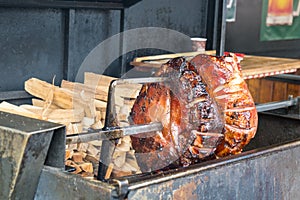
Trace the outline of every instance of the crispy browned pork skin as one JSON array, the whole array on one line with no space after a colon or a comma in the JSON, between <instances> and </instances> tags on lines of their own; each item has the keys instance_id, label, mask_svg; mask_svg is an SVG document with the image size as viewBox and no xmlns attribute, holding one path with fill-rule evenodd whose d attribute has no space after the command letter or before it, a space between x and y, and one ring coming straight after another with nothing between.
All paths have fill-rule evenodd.
<instances>
[{"instance_id":1,"label":"crispy browned pork skin","mask_svg":"<svg viewBox=\"0 0 300 200\"><path fill-rule=\"evenodd\" d=\"M182 57L173 59L161 67L155 75L160 76L168 77L168 81L164 83L158 83L144 84L132 108L130 116L132 124L147 124L153 122L161 122L164 129L160 132L132 136L132 145L136 152L136 156L139 164L143 172L156 170L171 166L187 166L209 159L240 153L245 145L253 138L256 132L258 118L255 105L245 82L242 77L239 64L235 55L231 54L228 56L219 57L204 55L199 55L195 57L189 62Z\"/></svg>"}]
</instances>

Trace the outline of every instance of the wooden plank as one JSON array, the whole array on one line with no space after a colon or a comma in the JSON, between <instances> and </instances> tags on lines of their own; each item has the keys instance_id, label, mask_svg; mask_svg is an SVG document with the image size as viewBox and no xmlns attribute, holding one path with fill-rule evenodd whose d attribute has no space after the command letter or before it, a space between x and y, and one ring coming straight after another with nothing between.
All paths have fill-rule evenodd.
<instances>
[{"instance_id":1,"label":"wooden plank","mask_svg":"<svg viewBox=\"0 0 300 200\"><path fill-rule=\"evenodd\" d=\"M263 77L279 74L289 73L296 72L300 67L300 59L278 58L272 57L258 56L246 55L241 62L242 71L244 79L262 78ZM131 63L131 65L138 67L139 70L142 70L144 68L159 68L162 64L166 62L164 55L159 55L157 56L152 56L136 58ZM179 55L185 55L183 54L172 54L175 56L168 56L171 57L176 57ZM204 52L207 54L214 55L210 52Z\"/></svg>"},{"instance_id":2,"label":"wooden plank","mask_svg":"<svg viewBox=\"0 0 300 200\"><path fill-rule=\"evenodd\" d=\"M274 75L288 73L295 72L299 67L300 69L300 60L298 59L278 58L272 57L256 56L252 56L246 55L242 61L241 60L241 65L243 73L244 78L246 79L259 78Z\"/></svg>"},{"instance_id":3,"label":"wooden plank","mask_svg":"<svg viewBox=\"0 0 300 200\"><path fill-rule=\"evenodd\" d=\"M270 102L272 101L273 87L273 81L268 80L264 79L261 79L261 88L259 92L260 93L259 96L260 97L258 103L265 103Z\"/></svg>"},{"instance_id":4,"label":"wooden plank","mask_svg":"<svg viewBox=\"0 0 300 200\"><path fill-rule=\"evenodd\" d=\"M246 81L247 85L250 92L253 98L254 102L259 103L260 99L260 95L261 83L261 79L249 79L247 80Z\"/></svg>"},{"instance_id":5,"label":"wooden plank","mask_svg":"<svg viewBox=\"0 0 300 200\"><path fill-rule=\"evenodd\" d=\"M288 99L287 90L287 83L275 81L274 82L273 94L272 101L281 101L286 100Z\"/></svg>"},{"instance_id":6,"label":"wooden plank","mask_svg":"<svg viewBox=\"0 0 300 200\"><path fill-rule=\"evenodd\" d=\"M296 84L288 84L287 87L287 95L293 95L293 97L297 97L300 96L300 85Z\"/></svg>"},{"instance_id":7,"label":"wooden plank","mask_svg":"<svg viewBox=\"0 0 300 200\"><path fill-rule=\"evenodd\" d=\"M171 54L166 54L150 56L140 57L135 58L133 61L135 62L152 61L156 60L160 60L164 62L167 59L169 59L183 56L184 57L193 57L199 54L204 53L206 52L204 51L202 52L187 52Z\"/></svg>"}]
</instances>

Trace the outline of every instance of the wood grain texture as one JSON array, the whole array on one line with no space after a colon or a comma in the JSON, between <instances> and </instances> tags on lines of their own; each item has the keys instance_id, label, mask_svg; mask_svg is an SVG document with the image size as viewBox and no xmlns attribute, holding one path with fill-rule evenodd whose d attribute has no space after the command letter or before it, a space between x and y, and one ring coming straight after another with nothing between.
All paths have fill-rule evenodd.
<instances>
[{"instance_id":1,"label":"wood grain texture","mask_svg":"<svg viewBox=\"0 0 300 200\"><path fill-rule=\"evenodd\" d=\"M273 75L280 74L296 72L300 67L300 59L279 58L275 57L258 56L246 55L241 62L242 71L244 80L245 79L260 78ZM131 64L131 65L138 67L141 71L143 67L144 68L158 68L169 59L175 56L185 56L189 57L193 56L195 52L191 54L183 53L160 55L135 58ZM214 51L207 51L206 54L213 55Z\"/></svg>"}]
</instances>

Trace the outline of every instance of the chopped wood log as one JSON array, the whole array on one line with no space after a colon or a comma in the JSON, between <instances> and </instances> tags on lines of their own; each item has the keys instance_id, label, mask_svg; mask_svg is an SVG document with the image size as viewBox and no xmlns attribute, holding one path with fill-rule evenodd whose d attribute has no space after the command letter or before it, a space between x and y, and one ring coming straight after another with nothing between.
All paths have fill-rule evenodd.
<instances>
[{"instance_id":1,"label":"chopped wood log","mask_svg":"<svg viewBox=\"0 0 300 200\"><path fill-rule=\"evenodd\" d=\"M82 171L84 172L80 173L80 176L86 179L95 180L96 180L93 173Z\"/></svg>"},{"instance_id":2,"label":"chopped wood log","mask_svg":"<svg viewBox=\"0 0 300 200\"><path fill-rule=\"evenodd\" d=\"M100 140L93 140L95 141L91 141L88 143L96 147L96 148L99 147L97 148L101 147L102 143L102 141Z\"/></svg>"},{"instance_id":3,"label":"chopped wood log","mask_svg":"<svg viewBox=\"0 0 300 200\"><path fill-rule=\"evenodd\" d=\"M114 166L113 162L112 164L111 162L108 166L108 169L107 170L104 178L107 179L109 179L112 173Z\"/></svg>"},{"instance_id":4,"label":"chopped wood log","mask_svg":"<svg viewBox=\"0 0 300 200\"><path fill-rule=\"evenodd\" d=\"M73 161L77 163L82 163L84 158L84 154L81 152L74 152L72 158Z\"/></svg>"},{"instance_id":5,"label":"chopped wood log","mask_svg":"<svg viewBox=\"0 0 300 200\"><path fill-rule=\"evenodd\" d=\"M71 134L75 134L83 132L83 128L82 123L68 123L66 126L66 133L67 135Z\"/></svg>"},{"instance_id":6,"label":"chopped wood log","mask_svg":"<svg viewBox=\"0 0 300 200\"><path fill-rule=\"evenodd\" d=\"M122 142L116 146L116 150L114 151L118 152L116 151L128 152L130 149L131 144L130 146L130 144L122 141L122 138L121 140Z\"/></svg>"},{"instance_id":7,"label":"chopped wood log","mask_svg":"<svg viewBox=\"0 0 300 200\"><path fill-rule=\"evenodd\" d=\"M135 155L135 151L133 150L129 150L131 151L127 152L126 157L126 162L130 165L136 169L136 173L141 173L140 169L137 162Z\"/></svg>"},{"instance_id":8,"label":"chopped wood log","mask_svg":"<svg viewBox=\"0 0 300 200\"><path fill-rule=\"evenodd\" d=\"M87 97L83 94L74 93L73 91L64 88L60 88L58 87L41 80L35 78L31 78L25 82L25 90L29 93L44 100L49 100L49 93L53 93L53 97L52 102L60 107L65 109L78 108L84 108L86 115L90 117L94 117L96 109L94 104L93 99Z\"/></svg>"},{"instance_id":9,"label":"chopped wood log","mask_svg":"<svg viewBox=\"0 0 300 200\"><path fill-rule=\"evenodd\" d=\"M97 85L94 86L90 85L86 85L81 83L77 83L64 80L62 80L61 84L61 88L65 88L74 92L77 93L81 94L84 93L84 95L90 98L93 98L105 101L107 101L108 91L108 87L97 87Z\"/></svg>"},{"instance_id":10,"label":"chopped wood log","mask_svg":"<svg viewBox=\"0 0 300 200\"><path fill-rule=\"evenodd\" d=\"M89 127L93 128L91 129L102 129L104 126L102 122L101 121L100 119L99 121L97 121Z\"/></svg>"},{"instance_id":11,"label":"chopped wood log","mask_svg":"<svg viewBox=\"0 0 300 200\"><path fill-rule=\"evenodd\" d=\"M94 145L90 144L89 144L87 149L87 153L92 156L97 157L98 157L98 155L100 151L100 149L96 148Z\"/></svg>"},{"instance_id":12,"label":"chopped wood log","mask_svg":"<svg viewBox=\"0 0 300 200\"><path fill-rule=\"evenodd\" d=\"M87 130L88 129L95 123L95 119L94 118L84 117L82 120L83 130Z\"/></svg>"},{"instance_id":13,"label":"chopped wood log","mask_svg":"<svg viewBox=\"0 0 300 200\"><path fill-rule=\"evenodd\" d=\"M71 159L73 155L73 151L68 149L66 149L65 152L65 160Z\"/></svg>"},{"instance_id":14,"label":"chopped wood log","mask_svg":"<svg viewBox=\"0 0 300 200\"><path fill-rule=\"evenodd\" d=\"M96 100L94 101L95 103L96 110L101 110L99 111L103 110L101 111L105 110L104 111L106 110L107 102L105 102L100 100Z\"/></svg>"},{"instance_id":15,"label":"chopped wood log","mask_svg":"<svg viewBox=\"0 0 300 200\"><path fill-rule=\"evenodd\" d=\"M82 171L86 172L93 173L93 167L92 163L90 163L84 162L86 163L79 164L79 166L82 170Z\"/></svg>"},{"instance_id":16,"label":"chopped wood log","mask_svg":"<svg viewBox=\"0 0 300 200\"><path fill-rule=\"evenodd\" d=\"M131 140L130 136L125 136L122 138L122 142L127 143L131 145Z\"/></svg>"},{"instance_id":17,"label":"chopped wood log","mask_svg":"<svg viewBox=\"0 0 300 200\"><path fill-rule=\"evenodd\" d=\"M87 143L80 143L78 144L77 145L77 150L80 152L87 152L87 150L89 146L89 144Z\"/></svg>"},{"instance_id":18,"label":"chopped wood log","mask_svg":"<svg viewBox=\"0 0 300 200\"><path fill-rule=\"evenodd\" d=\"M116 177L128 176L134 174L132 172L119 170L118 169L114 169L111 176Z\"/></svg>"},{"instance_id":19,"label":"chopped wood log","mask_svg":"<svg viewBox=\"0 0 300 200\"><path fill-rule=\"evenodd\" d=\"M88 154L87 155L84 160L85 160L92 163L98 164L99 160L99 158L94 157Z\"/></svg>"},{"instance_id":20,"label":"chopped wood log","mask_svg":"<svg viewBox=\"0 0 300 200\"><path fill-rule=\"evenodd\" d=\"M68 144L67 146L66 144L66 149L67 149L71 151L77 150L78 146L77 144Z\"/></svg>"},{"instance_id":21,"label":"chopped wood log","mask_svg":"<svg viewBox=\"0 0 300 200\"><path fill-rule=\"evenodd\" d=\"M99 86L103 86L107 88L109 88L111 81L116 80L117 78L109 76L98 74L90 72L85 72L84 77L84 84L92 86L94 85Z\"/></svg>"},{"instance_id":22,"label":"chopped wood log","mask_svg":"<svg viewBox=\"0 0 300 200\"><path fill-rule=\"evenodd\" d=\"M95 117L96 110L95 105L95 99L88 96L84 93L77 93L68 89L64 88L61 88L59 89L66 93L72 96L73 102L73 107L74 109L79 108L83 108L86 116L91 118Z\"/></svg>"},{"instance_id":23,"label":"chopped wood log","mask_svg":"<svg viewBox=\"0 0 300 200\"><path fill-rule=\"evenodd\" d=\"M35 106L40 107L44 107L46 103L46 102L40 99L32 98L32 105ZM51 104L49 108L52 109L59 109L60 107L54 104Z\"/></svg>"},{"instance_id":24,"label":"chopped wood log","mask_svg":"<svg viewBox=\"0 0 300 200\"><path fill-rule=\"evenodd\" d=\"M130 99L134 100L137 96L138 95L140 90L142 86L142 84L121 84L123 85L118 85L116 88L116 93L120 95L121 98L126 98L130 100Z\"/></svg>"},{"instance_id":25,"label":"chopped wood log","mask_svg":"<svg viewBox=\"0 0 300 200\"><path fill-rule=\"evenodd\" d=\"M41 116L41 120L42 119L59 123L67 124L73 122L81 122L84 117L84 110L81 108L77 108L76 110L72 109L49 109L45 110L41 107L34 106L30 105L25 105L25 104L20 106L21 108L25 108L25 109L37 114L37 115Z\"/></svg>"},{"instance_id":26,"label":"chopped wood log","mask_svg":"<svg viewBox=\"0 0 300 200\"><path fill-rule=\"evenodd\" d=\"M114 159L113 160L114 165L120 168L125 164L126 156L126 152L119 152L117 157L115 153L113 156Z\"/></svg>"},{"instance_id":27,"label":"chopped wood log","mask_svg":"<svg viewBox=\"0 0 300 200\"><path fill-rule=\"evenodd\" d=\"M41 119L41 116L35 113L21 107L11 104L7 102L4 101L0 103L0 111L6 112L19 115L23 116L37 119Z\"/></svg>"},{"instance_id":28,"label":"chopped wood log","mask_svg":"<svg viewBox=\"0 0 300 200\"><path fill-rule=\"evenodd\" d=\"M69 94L63 90L58 87L36 78L32 78L26 81L25 82L25 90L32 95L41 99L46 100L48 95L52 90L53 92L53 103L63 108L69 109L73 108L73 96Z\"/></svg>"},{"instance_id":29,"label":"chopped wood log","mask_svg":"<svg viewBox=\"0 0 300 200\"><path fill-rule=\"evenodd\" d=\"M82 170L79 165L74 162L75 161L70 160L66 160L65 163L65 165L72 167L76 168L75 169L75 171L71 173L78 174L81 172L82 172Z\"/></svg>"}]
</instances>

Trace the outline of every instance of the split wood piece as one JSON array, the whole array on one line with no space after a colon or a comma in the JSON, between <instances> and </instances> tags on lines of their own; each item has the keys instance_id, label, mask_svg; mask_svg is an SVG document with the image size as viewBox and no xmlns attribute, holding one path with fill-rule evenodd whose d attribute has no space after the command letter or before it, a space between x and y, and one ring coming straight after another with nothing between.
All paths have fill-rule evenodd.
<instances>
[{"instance_id":1,"label":"split wood piece","mask_svg":"<svg viewBox=\"0 0 300 200\"><path fill-rule=\"evenodd\" d=\"M115 152L113 156L113 162L115 166L120 168L125 164L126 158L126 152L120 151L117 153Z\"/></svg>"},{"instance_id":2,"label":"split wood piece","mask_svg":"<svg viewBox=\"0 0 300 200\"><path fill-rule=\"evenodd\" d=\"M108 92L111 81L116 80L117 78L89 72L85 72L84 84L89 86L91 87L95 87L96 85L96 91L101 91L103 87L105 88L107 92ZM116 102L113 103L120 106L123 105L123 101L119 98L136 98L140 90L142 85L140 84L124 84L120 85L117 85L115 89L115 97Z\"/></svg>"},{"instance_id":3,"label":"split wood piece","mask_svg":"<svg viewBox=\"0 0 300 200\"><path fill-rule=\"evenodd\" d=\"M88 154L94 157L98 157L98 154L100 157L99 152L100 154L100 148L98 148L95 146L89 143L88 145L87 152Z\"/></svg>"},{"instance_id":4,"label":"split wood piece","mask_svg":"<svg viewBox=\"0 0 300 200\"><path fill-rule=\"evenodd\" d=\"M32 95L42 99L46 101L48 100L49 102L49 94L53 93L53 98L51 102L65 109L80 108L84 108L85 112L88 117L94 117L95 115L95 106L93 101L94 100L89 98L85 98L85 96L81 94L75 93L72 91L68 90L64 88L60 88L58 87L36 78L31 78L25 82L25 90Z\"/></svg>"},{"instance_id":5,"label":"split wood piece","mask_svg":"<svg viewBox=\"0 0 300 200\"><path fill-rule=\"evenodd\" d=\"M106 110L107 102L106 102L99 100L95 99L94 101L96 109L96 110L103 111L105 112Z\"/></svg>"},{"instance_id":6,"label":"split wood piece","mask_svg":"<svg viewBox=\"0 0 300 200\"><path fill-rule=\"evenodd\" d=\"M65 160L71 159L73 155L73 150L67 149L65 151Z\"/></svg>"},{"instance_id":7,"label":"split wood piece","mask_svg":"<svg viewBox=\"0 0 300 200\"><path fill-rule=\"evenodd\" d=\"M77 152L78 146L77 144L68 144L67 146L66 144L66 149L72 151L76 150Z\"/></svg>"},{"instance_id":8,"label":"split wood piece","mask_svg":"<svg viewBox=\"0 0 300 200\"><path fill-rule=\"evenodd\" d=\"M46 103L46 102L40 99L32 98L32 105L35 106L40 107L44 107ZM48 107L51 109L60 109L60 107L54 104L52 104Z\"/></svg>"},{"instance_id":9,"label":"split wood piece","mask_svg":"<svg viewBox=\"0 0 300 200\"><path fill-rule=\"evenodd\" d=\"M87 152L87 150L89 146L89 144L87 143L78 143L77 146L77 151L82 152Z\"/></svg>"},{"instance_id":10,"label":"split wood piece","mask_svg":"<svg viewBox=\"0 0 300 200\"><path fill-rule=\"evenodd\" d=\"M90 173L93 173L93 167L92 163L84 162L86 163L83 163L79 164L79 166L82 170L82 171Z\"/></svg>"},{"instance_id":11,"label":"split wood piece","mask_svg":"<svg viewBox=\"0 0 300 200\"><path fill-rule=\"evenodd\" d=\"M120 84L115 87L115 91L114 96L115 101L113 103L117 106L122 107L124 104L124 99L128 99L135 100L135 99L138 95L142 86L141 84Z\"/></svg>"},{"instance_id":12,"label":"split wood piece","mask_svg":"<svg viewBox=\"0 0 300 200\"><path fill-rule=\"evenodd\" d=\"M93 140L95 141L90 141L89 144L95 146L96 148L100 148L102 145L102 141L100 140Z\"/></svg>"},{"instance_id":13,"label":"split wood piece","mask_svg":"<svg viewBox=\"0 0 300 200\"><path fill-rule=\"evenodd\" d=\"M134 173L127 171L123 171L118 169L114 169L111 175L111 176L117 178L115 177L120 177L132 175Z\"/></svg>"},{"instance_id":14,"label":"split wood piece","mask_svg":"<svg viewBox=\"0 0 300 200\"><path fill-rule=\"evenodd\" d=\"M102 129L104 126L101 120L97 121L89 127L93 128L91 129Z\"/></svg>"},{"instance_id":15,"label":"split wood piece","mask_svg":"<svg viewBox=\"0 0 300 200\"><path fill-rule=\"evenodd\" d=\"M107 101L108 91L108 87L97 87L97 85L88 85L80 83L67 81L66 80L62 80L61 84L61 88L65 88L70 90L76 93L80 93L80 94L84 93L85 96L89 98L93 98L105 101Z\"/></svg>"},{"instance_id":16,"label":"split wood piece","mask_svg":"<svg viewBox=\"0 0 300 200\"><path fill-rule=\"evenodd\" d=\"M96 122L101 121L102 117L101 111L96 110L96 114L95 119Z\"/></svg>"},{"instance_id":17,"label":"split wood piece","mask_svg":"<svg viewBox=\"0 0 300 200\"><path fill-rule=\"evenodd\" d=\"M37 119L41 119L41 116L24 108L17 106L7 102L3 101L4 102L0 103L0 111L6 112L19 115L23 116Z\"/></svg>"},{"instance_id":18,"label":"split wood piece","mask_svg":"<svg viewBox=\"0 0 300 200\"><path fill-rule=\"evenodd\" d=\"M97 158L92 156L88 154L87 155L84 160L88 162L94 163L97 164L99 163L99 159L97 156Z\"/></svg>"},{"instance_id":19,"label":"split wood piece","mask_svg":"<svg viewBox=\"0 0 300 200\"><path fill-rule=\"evenodd\" d=\"M114 166L113 162L112 164L111 162L108 166L108 169L107 170L104 178L107 179L109 179L112 173Z\"/></svg>"},{"instance_id":20,"label":"split wood piece","mask_svg":"<svg viewBox=\"0 0 300 200\"><path fill-rule=\"evenodd\" d=\"M98 158L92 156L88 154L87 155L84 160L84 161L92 163L93 169L94 174L97 175L98 171L99 161L99 157L96 157Z\"/></svg>"},{"instance_id":21,"label":"split wood piece","mask_svg":"<svg viewBox=\"0 0 300 200\"><path fill-rule=\"evenodd\" d=\"M20 107L30 111L37 114L37 115L41 116L41 120L42 119L58 123L68 124L74 122L80 122L83 120L84 116L84 110L79 108L75 110L73 109L47 109L45 113L43 107L39 107L30 105L24 105L26 104L20 106Z\"/></svg>"},{"instance_id":22,"label":"split wood piece","mask_svg":"<svg viewBox=\"0 0 300 200\"><path fill-rule=\"evenodd\" d=\"M65 163L66 166L74 167L75 169L75 171L71 173L78 174L81 172L82 172L82 170L79 165L74 162L75 161L70 160L66 160Z\"/></svg>"},{"instance_id":23,"label":"split wood piece","mask_svg":"<svg viewBox=\"0 0 300 200\"><path fill-rule=\"evenodd\" d=\"M82 152L74 152L71 159L75 162L78 163L83 163L83 159L86 157L86 153Z\"/></svg>"},{"instance_id":24,"label":"split wood piece","mask_svg":"<svg viewBox=\"0 0 300 200\"><path fill-rule=\"evenodd\" d=\"M95 101L95 99L88 97L86 94L82 93L76 93L68 89L64 88L59 88L63 91L71 96L72 96L73 100L73 107L74 109L79 108L83 108L85 113L85 116L90 118L94 118L96 114Z\"/></svg>"},{"instance_id":25,"label":"split wood piece","mask_svg":"<svg viewBox=\"0 0 300 200\"><path fill-rule=\"evenodd\" d=\"M62 108L69 109L73 108L73 96L65 91L58 87L36 78L32 78L26 81L25 82L25 90L32 95L36 97L40 98L44 100L47 100L48 95L52 90L53 92L53 103L57 105Z\"/></svg>"},{"instance_id":26,"label":"split wood piece","mask_svg":"<svg viewBox=\"0 0 300 200\"><path fill-rule=\"evenodd\" d=\"M81 122L79 123L68 123L66 126L66 133L67 135L72 134L82 133L83 131L83 126Z\"/></svg>"},{"instance_id":27,"label":"split wood piece","mask_svg":"<svg viewBox=\"0 0 300 200\"><path fill-rule=\"evenodd\" d=\"M116 80L117 78L109 76L98 74L90 72L85 72L84 77L84 83L85 85L94 86L103 86L107 88L109 88L111 81Z\"/></svg>"},{"instance_id":28,"label":"split wood piece","mask_svg":"<svg viewBox=\"0 0 300 200\"><path fill-rule=\"evenodd\" d=\"M93 180L97 180L93 173L87 172L84 172L80 173L80 176L86 179Z\"/></svg>"},{"instance_id":29,"label":"split wood piece","mask_svg":"<svg viewBox=\"0 0 300 200\"><path fill-rule=\"evenodd\" d=\"M90 128L95 122L95 118L85 117L82 119L83 130L86 130Z\"/></svg>"},{"instance_id":30,"label":"split wood piece","mask_svg":"<svg viewBox=\"0 0 300 200\"><path fill-rule=\"evenodd\" d=\"M122 84L117 86L116 87L116 94L120 96L122 98L130 100L134 100L138 95L141 89L142 85L143 84Z\"/></svg>"},{"instance_id":31,"label":"split wood piece","mask_svg":"<svg viewBox=\"0 0 300 200\"><path fill-rule=\"evenodd\" d=\"M110 83L114 80L118 79L117 78L103 75L90 72L86 72L84 75L84 84L90 87L96 88L95 90L97 91L105 89L106 93L106 98L103 100L108 101L108 95ZM112 103L116 104L114 105L119 105L120 101L120 99L119 99Z\"/></svg>"},{"instance_id":32,"label":"split wood piece","mask_svg":"<svg viewBox=\"0 0 300 200\"><path fill-rule=\"evenodd\" d=\"M135 151L133 150L129 150L131 151L127 152L126 159L126 163L127 163L132 166L132 167L136 169L134 172L137 173L141 173L141 171L139 167L135 156Z\"/></svg>"}]
</instances>

